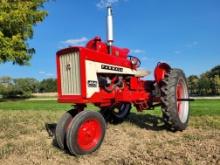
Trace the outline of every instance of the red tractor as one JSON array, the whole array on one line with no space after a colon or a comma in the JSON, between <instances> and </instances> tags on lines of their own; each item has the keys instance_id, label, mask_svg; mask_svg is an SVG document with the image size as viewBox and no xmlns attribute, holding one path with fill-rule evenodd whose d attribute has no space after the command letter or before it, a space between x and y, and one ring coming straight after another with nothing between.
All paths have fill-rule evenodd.
<instances>
[{"instance_id":1,"label":"red tractor","mask_svg":"<svg viewBox=\"0 0 220 165\"><path fill-rule=\"evenodd\" d=\"M102 42L101 38L96 37L88 42L85 47L71 47L57 51L57 69L58 91L58 102L63 103L74 103L74 108L65 113L58 122L56 127L55 136L58 146L62 149L66 148L74 155L82 155L91 153L99 148L105 135L106 125L106 120L114 123L121 122L129 115L132 105L139 111L152 109L156 106L161 106L164 121L172 131L179 131L184 130L187 126L189 115L188 89L186 79L182 70L173 68L165 63L158 63L155 69L154 74L155 80L144 80L143 78L150 73L144 70L139 69L141 62L137 57L129 56L129 50L125 48L119 48L113 45L113 25L112 10L109 6L107 9L107 43ZM87 104L93 104L100 108L100 112L90 111L84 110Z\"/></svg>"}]
</instances>

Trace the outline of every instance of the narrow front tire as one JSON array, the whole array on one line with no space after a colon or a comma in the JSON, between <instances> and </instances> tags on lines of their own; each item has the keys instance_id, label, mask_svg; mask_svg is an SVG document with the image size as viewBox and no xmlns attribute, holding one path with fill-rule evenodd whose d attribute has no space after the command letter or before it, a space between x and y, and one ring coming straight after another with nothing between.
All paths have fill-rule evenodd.
<instances>
[{"instance_id":1,"label":"narrow front tire","mask_svg":"<svg viewBox=\"0 0 220 165\"><path fill-rule=\"evenodd\" d=\"M67 148L66 145L66 139L67 131L71 122L74 117L78 112L77 110L73 109L71 110L70 110L64 113L60 119L59 120L56 127L55 133L55 137L58 147L63 150Z\"/></svg>"},{"instance_id":2,"label":"narrow front tire","mask_svg":"<svg viewBox=\"0 0 220 165\"><path fill-rule=\"evenodd\" d=\"M71 123L67 133L67 145L69 150L71 154L76 155L83 155L91 153L97 150L100 146L104 138L106 129L106 124L104 119L100 113L92 111L82 111L75 116Z\"/></svg>"}]
</instances>

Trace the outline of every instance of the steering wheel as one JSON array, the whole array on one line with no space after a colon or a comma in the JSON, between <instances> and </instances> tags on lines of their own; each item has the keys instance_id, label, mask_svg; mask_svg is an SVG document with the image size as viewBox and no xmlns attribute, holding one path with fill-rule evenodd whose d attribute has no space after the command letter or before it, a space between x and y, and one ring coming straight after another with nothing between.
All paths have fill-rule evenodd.
<instances>
[{"instance_id":1,"label":"steering wheel","mask_svg":"<svg viewBox=\"0 0 220 165\"><path fill-rule=\"evenodd\" d=\"M134 56L130 56L129 54L128 58L131 62L133 66L137 67L136 68L140 67L141 63L141 61L139 60L140 59Z\"/></svg>"}]
</instances>

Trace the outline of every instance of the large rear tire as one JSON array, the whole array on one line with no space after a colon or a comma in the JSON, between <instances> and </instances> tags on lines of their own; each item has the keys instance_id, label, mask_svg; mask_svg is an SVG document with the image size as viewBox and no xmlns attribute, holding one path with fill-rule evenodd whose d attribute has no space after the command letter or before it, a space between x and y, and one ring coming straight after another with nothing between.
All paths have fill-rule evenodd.
<instances>
[{"instance_id":1,"label":"large rear tire","mask_svg":"<svg viewBox=\"0 0 220 165\"><path fill-rule=\"evenodd\" d=\"M67 133L67 145L69 150L71 154L76 155L83 155L88 154L93 152L99 148L105 136L106 124L104 119L100 113L92 111L82 111L75 116L71 123Z\"/></svg>"},{"instance_id":2,"label":"large rear tire","mask_svg":"<svg viewBox=\"0 0 220 165\"><path fill-rule=\"evenodd\" d=\"M161 91L161 100L162 104L163 118L165 122L169 127L172 131L182 131L182 130L186 129L188 123L189 117L189 102L185 100L189 98L187 83L185 76L182 70L178 69L171 69L169 73L166 74L164 80L162 80Z\"/></svg>"}]
</instances>

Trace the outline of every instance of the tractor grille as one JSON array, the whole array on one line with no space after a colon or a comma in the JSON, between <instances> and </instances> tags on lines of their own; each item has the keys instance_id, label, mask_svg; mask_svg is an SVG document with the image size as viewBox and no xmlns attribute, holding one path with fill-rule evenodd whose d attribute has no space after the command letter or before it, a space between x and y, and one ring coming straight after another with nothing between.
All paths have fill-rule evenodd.
<instances>
[{"instance_id":1,"label":"tractor grille","mask_svg":"<svg viewBox=\"0 0 220 165\"><path fill-rule=\"evenodd\" d=\"M62 95L80 95L81 93L80 74L79 52L77 51L67 54L63 55L60 56L60 63L61 81L61 87Z\"/></svg>"}]
</instances>

